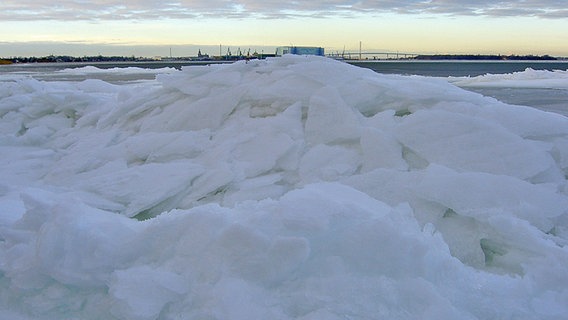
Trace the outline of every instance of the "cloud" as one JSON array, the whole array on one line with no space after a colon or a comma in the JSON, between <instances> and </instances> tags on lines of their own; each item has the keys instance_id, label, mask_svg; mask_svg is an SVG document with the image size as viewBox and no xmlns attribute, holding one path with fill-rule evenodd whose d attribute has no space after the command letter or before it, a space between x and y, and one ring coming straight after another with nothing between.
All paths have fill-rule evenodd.
<instances>
[{"instance_id":1,"label":"cloud","mask_svg":"<svg viewBox=\"0 0 568 320\"><path fill-rule=\"evenodd\" d=\"M44 0L3 0L0 4L0 21L77 20L130 20L181 19L210 17L225 18L269 18L353 16L357 14L370 14L393 13L407 14L464 15L489 16L494 17L523 16L547 18L568 18L565 0L513 0L505 1L483 0L476 1L468 0L314 0L307 1L245 0L236 1L218 0L167 0L163 1L145 0L61 0L56 2Z\"/></svg>"}]
</instances>

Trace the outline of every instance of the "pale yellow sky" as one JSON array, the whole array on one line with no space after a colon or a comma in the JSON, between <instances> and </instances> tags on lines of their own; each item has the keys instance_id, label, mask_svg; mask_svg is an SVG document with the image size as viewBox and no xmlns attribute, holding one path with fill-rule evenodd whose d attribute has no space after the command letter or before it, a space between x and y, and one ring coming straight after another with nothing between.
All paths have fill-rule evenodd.
<instances>
[{"instance_id":1,"label":"pale yellow sky","mask_svg":"<svg viewBox=\"0 0 568 320\"><path fill-rule=\"evenodd\" d=\"M408 14L388 10L384 12L355 12L328 15L300 14L289 16L282 14L272 17L249 15L241 17L228 17L221 14L215 15L177 18L173 16L121 18L112 19L90 18L27 19L0 20L0 56L55 54L86 55L104 54L141 55L149 54L164 55L164 47L187 45L217 46L270 47L284 45L307 45L324 47L327 52L343 51L358 51L360 41L364 51L380 51L435 54L441 53L503 54L568 56L568 19L545 17L530 15L511 16L507 15L499 16L437 13L429 12ZM179 55L192 55L196 52L180 52ZM154 54L148 45L156 47ZM216 50L209 54L218 54ZM139 48L142 53L135 52Z\"/></svg>"}]
</instances>

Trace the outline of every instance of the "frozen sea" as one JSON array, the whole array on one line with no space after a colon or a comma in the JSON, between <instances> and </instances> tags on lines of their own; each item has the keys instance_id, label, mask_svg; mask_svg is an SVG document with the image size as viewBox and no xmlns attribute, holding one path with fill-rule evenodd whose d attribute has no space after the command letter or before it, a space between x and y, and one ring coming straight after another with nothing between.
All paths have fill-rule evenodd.
<instances>
[{"instance_id":1,"label":"frozen sea","mask_svg":"<svg viewBox=\"0 0 568 320\"><path fill-rule=\"evenodd\" d=\"M51 65L0 68L0 319L302 319L563 319L568 313L568 130L567 106L568 70L527 67L505 73L426 75L415 72L378 72L326 58L289 56L228 64L152 68Z\"/></svg>"},{"instance_id":2,"label":"frozen sea","mask_svg":"<svg viewBox=\"0 0 568 320\"><path fill-rule=\"evenodd\" d=\"M469 90L498 99L509 104L532 106L542 110L560 113L568 116L568 91L566 83L566 72L568 68L568 61L563 60L545 61L395 61L388 61L377 62L371 61L353 62L354 65L371 69L379 73L386 74L416 75L432 77L441 77L450 79L453 83ZM549 75L556 79L549 79Z\"/></svg>"}]
</instances>

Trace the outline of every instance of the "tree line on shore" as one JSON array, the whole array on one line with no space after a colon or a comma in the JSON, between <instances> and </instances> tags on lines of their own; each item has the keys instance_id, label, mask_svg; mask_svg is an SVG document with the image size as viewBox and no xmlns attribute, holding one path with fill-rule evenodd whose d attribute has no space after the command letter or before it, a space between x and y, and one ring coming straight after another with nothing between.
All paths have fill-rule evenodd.
<instances>
[{"instance_id":1,"label":"tree line on shore","mask_svg":"<svg viewBox=\"0 0 568 320\"><path fill-rule=\"evenodd\" d=\"M450 54L438 54L434 55L419 55L413 58L419 60L557 60L559 59L548 55L539 56L529 55L485 55L463 54L454 55Z\"/></svg>"},{"instance_id":2,"label":"tree line on shore","mask_svg":"<svg viewBox=\"0 0 568 320\"><path fill-rule=\"evenodd\" d=\"M122 56L101 56L103 55L93 56L74 57L72 56L57 56L53 55L41 57L18 57L0 58L0 64L27 63L61 63L104 62L135 62L139 61L143 62L152 61L203 61L226 60L233 61L238 60L242 60L250 58L264 58L274 56L274 54L265 54L261 55L255 52L253 55L245 55L241 53L237 55L233 55L229 52L227 55L210 57L209 55L203 55L200 53L195 57L169 57L165 58L159 57L150 58L146 57Z\"/></svg>"},{"instance_id":3,"label":"tree line on shore","mask_svg":"<svg viewBox=\"0 0 568 320\"><path fill-rule=\"evenodd\" d=\"M51 55L43 57L18 57L0 58L0 64L25 63L62 63L69 62L73 63L88 62L124 62L147 61L154 61L155 59L142 57L126 56L90 56L76 57L64 55L60 56ZM463 54L436 54L434 55L420 55L410 58L405 58L405 60L487 60L491 61L508 60L562 60L548 55L539 56L531 55L485 55ZM185 58L172 58L172 60L215 60L216 57L210 58L209 56L200 54L196 59ZM230 56L233 58L239 56Z\"/></svg>"},{"instance_id":4,"label":"tree line on shore","mask_svg":"<svg viewBox=\"0 0 568 320\"><path fill-rule=\"evenodd\" d=\"M87 56L79 57L67 56L65 55L61 56L49 55L51 56L37 57L34 56L30 57L20 57L0 58L0 60L5 62L12 63L44 63L51 62L49 63L60 62L118 62L123 61L127 62L136 61L140 60L141 58L130 57L120 56L104 56L100 55L96 56Z\"/></svg>"}]
</instances>

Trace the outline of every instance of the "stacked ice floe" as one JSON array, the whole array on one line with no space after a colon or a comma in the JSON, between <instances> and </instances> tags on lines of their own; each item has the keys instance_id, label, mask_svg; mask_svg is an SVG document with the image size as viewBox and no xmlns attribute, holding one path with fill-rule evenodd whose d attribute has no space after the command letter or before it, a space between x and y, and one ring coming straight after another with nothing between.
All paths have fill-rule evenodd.
<instances>
[{"instance_id":1,"label":"stacked ice floe","mask_svg":"<svg viewBox=\"0 0 568 320\"><path fill-rule=\"evenodd\" d=\"M559 115L504 104L455 87L440 79L381 75L325 58L288 56L281 58L224 65L193 67L158 77L158 83L117 86L96 79L82 82L42 82L31 79L0 83L0 313L15 319L493 319L560 319L568 313L568 196L568 119Z\"/></svg>"}]
</instances>

